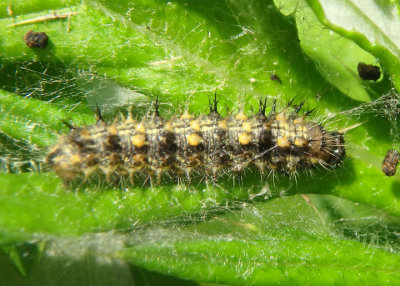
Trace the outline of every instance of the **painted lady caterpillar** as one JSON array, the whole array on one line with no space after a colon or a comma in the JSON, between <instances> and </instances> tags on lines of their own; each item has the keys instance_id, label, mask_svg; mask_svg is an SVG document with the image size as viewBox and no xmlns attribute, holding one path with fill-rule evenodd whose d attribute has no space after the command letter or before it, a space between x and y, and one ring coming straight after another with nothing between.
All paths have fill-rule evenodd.
<instances>
[{"instance_id":1,"label":"painted lady caterpillar","mask_svg":"<svg viewBox=\"0 0 400 286\"><path fill-rule=\"evenodd\" d=\"M186 176L189 183L193 172L211 176L214 180L222 173L229 171L239 172L252 165L257 167L263 175L266 170L287 174L293 174L298 170L311 168L319 165L329 168L334 168L340 165L345 157L343 132L328 132L320 124L304 120L314 110L309 110L302 115L298 114L304 102L294 107L294 112L288 111L294 100L281 112L275 112L275 100L271 111L266 116L266 101L260 101L259 111L256 115L249 118L242 112L224 118L217 112L217 99L215 98L210 104L210 114L194 117L186 112L179 117L167 121L159 116L157 101L154 114L139 121L130 118L110 124L105 123L99 113L99 120L95 125L78 128L67 124L71 130L69 134L60 136L59 140L50 150L45 161L66 184L83 175L87 178L99 171L105 174L108 181L113 176L129 176L132 183L135 176L142 174L148 178L156 177L159 184L162 174L167 173L179 177Z\"/></svg>"}]
</instances>

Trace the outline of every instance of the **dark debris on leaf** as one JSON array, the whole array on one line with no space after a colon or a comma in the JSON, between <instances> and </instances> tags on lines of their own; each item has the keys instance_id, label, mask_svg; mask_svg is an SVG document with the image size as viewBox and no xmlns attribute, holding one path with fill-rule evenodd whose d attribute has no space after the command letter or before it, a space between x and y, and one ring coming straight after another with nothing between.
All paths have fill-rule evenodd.
<instances>
[{"instance_id":1,"label":"dark debris on leaf","mask_svg":"<svg viewBox=\"0 0 400 286\"><path fill-rule=\"evenodd\" d=\"M375 81L379 79L381 75L380 67L378 66L370 65L360 62L358 65L358 72L360 77L364 80L373 80Z\"/></svg>"},{"instance_id":2,"label":"dark debris on leaf","mask_svg":"<svg viewBox=\"0 0 400 286\"><path fill-rule=\"evenodd\" d=\"M279 82L281 85L282 83L282 82L279 76L275 74L272 74L270 77L271 80Z\"/></svg>"},{"instance_id":3,"label":"dark debris on leaf","mask_svg":"<svg viewBox=\"0 0 400 286\"><path fill-rule=\"evenodd\" d=\"M31 48L44 48L47 46L48 42L48 37L46 33L42 32L39 32L29 31L25 34L24 39L24 40L27 46Z\"/></svg>"},{"instance_id":4,"label":"dark debris on leaf","mask_svg":"<svg viewBox=\"0 0 400 286\"><path fill-rule=\"evenodd\" d=\"M396 172L396 169L400 159L400 155L396 150L392 149L388 150L385 157L383 161L382 168L383 173L387 176L394 176Z\"/></svg>"}]
</instances>

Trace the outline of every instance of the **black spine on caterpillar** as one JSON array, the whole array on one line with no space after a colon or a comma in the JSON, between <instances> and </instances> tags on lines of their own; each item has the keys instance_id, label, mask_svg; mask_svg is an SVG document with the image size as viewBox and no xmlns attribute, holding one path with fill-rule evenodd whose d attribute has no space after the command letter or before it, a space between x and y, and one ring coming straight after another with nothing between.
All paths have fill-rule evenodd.
<instances>
[{"instance_id":1,"label":"black spine on caterpillar","mask_svg":"<svg viewBox=\"0 0 400 286\"><path fill-rule=\"evenodd\" d=\"M189 181L193 172L209 175L215 179L220 172L232 171L238 172L252 165L260 169L262 174L267 170L286 174L290 174L302 169L307 169L322 165L326 168L335 168L340 165L345 157L344 138L342 132L328 132L321 125L305 119L313 110L298 114L303 102L292 112L288 111L292 102L281 112L275 112L275 102L270 113L266 116L266 101L260 101L260 107L257 115L248 118L242 111L233 116L221 117L217 109L217 101L215 97L210 104L210 114L194 117L185 111L179 118L173 118L167 121L160 117L157 102L155 114L138 122L130 118L126 120L108 124L100 120L94 125L80 128L70 126L71 132L61 136L56 144L51 147L46 159L48 164L66 184L83 175L86 179L93 173L104 173L108 180L111 175L128 176L132 181L135 175L156 176L158 182L164 172L177 176L186 176Z\"/></svg>"}]
</instances>

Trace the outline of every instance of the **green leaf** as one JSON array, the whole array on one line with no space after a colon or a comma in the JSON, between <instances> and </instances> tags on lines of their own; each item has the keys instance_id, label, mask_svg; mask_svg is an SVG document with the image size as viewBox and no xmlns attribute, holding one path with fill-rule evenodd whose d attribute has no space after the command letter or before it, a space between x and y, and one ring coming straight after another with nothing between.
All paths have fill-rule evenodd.
<instances>
[{"instance_id":1,"label":"green leaf","mask_svg":"<svg viewBox=\"0 0 400 286\"><path fill-rule=\"evenodd\" d=\"M356 43L339 35L321 24L311 8L306 1L279 1L274 1L280 12L286 15L293 16L295 19L301 46L304 52L315 62L318 69L327 80L345 94L354 99L368 102L371 94L375 98L379 96L383 91L382 85L387 84L385 80L378 83L368 83L360 78L357 71L357 66L359 62L375 64L376 58L372 55L358 46Z\"/></svg>"},{"instance_id":2,"label":"green leaf","mask_svg":"<svg viewBox=\"0 0 400 286\"><path fill-rule=\"evenodd\" d=\"M193 227L183 227L176 229L149 228L137 231L128 243L130 247L124 251L123 256L138 265L165 273L180 275L196 280L205 281L213 280L222 283L237 285L249 284L262 285L274 284L278 281L283 284L340 284L365 282L369 284L372 278L375 284L386 283L398 279L397 269L398 259L385 250L370 246L375 243L372 237L385 229L373 222L377 217L368 221L368 214L372 214L370 209L329 196L311 196L305 200L300 196L296 196L276 199L266 204L245 206L239 211L221 216L216 216L209 221ZM381 246L389 244L395 248L398 242L378 240L375 242ZM394 225L386 224L386 235L398 228L393 220ZM354 242L359 239L370 245ZM314 206L320 211L323 204L322 212L315 211Z\"/></svg>"},{"instance_id":3,"label":"green leaf","mask_svg":"<svg viewBox=\"0 0 400 286\"><path fill-rule=\"evenodd\" d=\"M382 64L396 88L399 89L400 85L400 73L399 68L400 60L400 40L399 29L400 21L399 6L389 2L368 0L366 1L350 0L330 1L324 0L320 1L308 0L307 1L314 11L319 20L327 27L343 36L352 40L361 47L375 56Z\"/></svg>"},{"instance_id":4,"label":"green leaf","mask_svg":"<svg viewBox=\"0 0 400 286\"><path fill-rule=\"evenodd\" d=\"M199 282L238 284L338 284L363 282L397 281L398 234L400 225L399 177L386 178L380 168L386 150L399 145L398 111L399 94L391 88L391 80L398 88L398 75L394 65L400 60L386 40L374 46L359 36L383 32L375 27L348 33L321 20L321 6L309 1L258 1L119 1L71 1L36 1L0 2L5 9L11 2L12 16L0 9L0 171L0 240L4 254L0 257L1 269L17 269L9 277L0 269L0 280L16 284L74 284L74 280L96 284L153 283L171 279L171 286L178 282L168 275ZM111 122L117 112L131 108L138 119L148 114L151 102L160 97L162 117L172 117L187 108L196 115L208 112L208 98L217 91L222 115L241 107L251 115L262 95L277 100L280 109L292 98L305 99L310 107L319 106L314 121L322 122L330 130L338 130L362 124L346 133L346 159L343 166L333 171L317 170L312 175L300 172L295 180L284 177L263 177L254 170L245 173L242 185L227 175L216 183L198 181L189 186L170 179L155 187L141 181L123 188L90 181L66 190L60 179L42 162L46 151L57 139L57 134L69 132L62 121L79 126L95 123L94 109L98 108ZM373 63L375 57L389 74L376 83L367 83L357 77L357 62ZM27 48L22 39L28 30L47 32L50 44L44 49ZM378 6L389 13L377 22L397 26L397 16L390 17L395 5ZM88 275L78 274L67 279L58 273L81 273L90 264ZM360 16L354 7L343 6L350 12ZM29 19L36 19L35 23L18 25ZM281 79L281 83L271 79L275 75ZM114 277L104 273L122 273ZM95 277L109 277L102 282ZM54 19L53 10L61 17Z\"/></svg>"}]
</instances>

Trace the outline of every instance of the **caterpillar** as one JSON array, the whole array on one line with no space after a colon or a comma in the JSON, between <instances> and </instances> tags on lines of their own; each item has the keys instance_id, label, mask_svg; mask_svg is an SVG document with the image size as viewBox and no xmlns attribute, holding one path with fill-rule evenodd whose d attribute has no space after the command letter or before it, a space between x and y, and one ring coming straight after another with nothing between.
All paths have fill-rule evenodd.
<instances>
[{"instance_id":1,"label":"caterpillar","mask_svg":"<svg viewBox=\"0 0 400 286\"><path fill-rule=\"evenodd\" d=\"M45 161L67 185L79 177L88 178L95 174L104 175L109 182L112 177L128 177L132 185L136 177L156 178L157 184L165 173L178 178L185 177L189 183L194 174L201 174L216 180L220 174L231 172L238 173L252 166L258 168L263 175L267 172L278 172L282 174L293 174L300 170L305 170L319 166L326 168L335 168L341 165L345 157L344 137L343 132L337 131L329 132L321 125L315 122L306 120L313 110L308 110L303 114L299 114L304 102L293 106L293 100L288 103L286 108L277 113L275 100L270 111L266 114L267 100L260 100L258 112L254 116L248 117L241 111L236 114L223 117L218 113L218 101L216 97L209 104L209 114L196 117L186 112L177 117L166 120L160 116L158 100L155 105L155 112L139 121L133 120L131 116L126 119L105 123L99 112L97 123L91 126L75 127L66 123L71 132L60 136L58 142L50 148Z\"/></svg>"}]
</instances>

